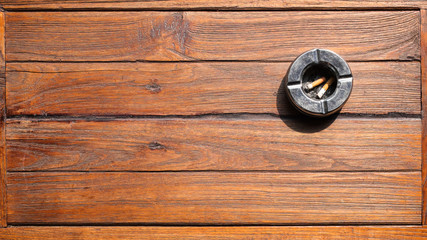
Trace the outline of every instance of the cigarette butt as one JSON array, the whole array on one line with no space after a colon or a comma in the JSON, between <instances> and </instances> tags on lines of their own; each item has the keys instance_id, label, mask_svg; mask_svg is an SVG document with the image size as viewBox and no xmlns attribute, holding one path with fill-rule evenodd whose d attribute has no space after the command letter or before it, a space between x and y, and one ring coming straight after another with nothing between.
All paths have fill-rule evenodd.
<instances>
[{"instance_id":1,"label":"cigarette butt","mask_svg":"<svg viewBox=\"0 0 427 240\"><path fill-rule=\"evenodd\" d=\"M327 78L323 77L321 78L320 78L307 85L307 90L310 90L319 85L323 83L326 79Z\"/></svg>"},{"instance_id":2,"label":"cigarette butt","mask_svg":"<svg viewBox=\"0 0 427 240\"><path fill-rule=\"evenodd\" d=\"M322 98L325 93L328 89L331 84L332 84L335 79L332 76L323 86L320 90L317 95L318 98Z\"/></svg>"}]
</instances>

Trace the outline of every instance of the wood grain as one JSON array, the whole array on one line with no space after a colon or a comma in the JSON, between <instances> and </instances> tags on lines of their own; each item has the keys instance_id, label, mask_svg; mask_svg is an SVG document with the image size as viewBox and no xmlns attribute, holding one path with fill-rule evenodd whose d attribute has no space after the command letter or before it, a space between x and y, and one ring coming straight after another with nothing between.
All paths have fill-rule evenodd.
<instances>
[{"instance_id":1,"label":"wood grain","mask_svg":"<svg viewBox=\"0 0 427 240\"><path fill-rule=\"evenodd\" d=\"M354 173L288 173L266 172L251 173L211 172L114 173L108 172L99 173L79 172L69 173L23 172L8 174L8 222L12 224L35 223L59 223L77 223L82 224L99 223L202 224L296 224L319 223L387 223L421 224L421 172L399 172L377 173L372 172Z\"/></svg>"},{"instance_id":2,"label":"wood grain","mask_svg":"<svg viewBox=\"0 0 427 240\"><path fill-rule=\"evenodd\" d=\"M47 170L100 171L154 171L177 170L277 170L296 171L300 170L321 171L398 170L421 170L421 119L364 119L340 118L336 120L309 121L300 119L283 119L272 117L251 117L236 119L222 118L172 119L142 119L91 121L79 120L49 121L7 120L7 165L9 171L43 171Z\"/></svg>"},{"instance_id":3,"label":"wood grain","mask_svg":"<svg viewBox=\"0 0 427 240\"><path fill-rule=\"evenodd\" d=\"M5 144L5 96L6 98L5 89L5 15L3 11L0 11L0 227L7 227L6 212L7 205L6 196L6 167Z\"/></svg>"},{"instance_id":4,"label":"wood grain","mask_svg":"<svg viewBox=\"0 0 427 240\"><path fill-rule=\"evenodd\" d=\"M240 239L263 240L267 239L278 240L292 240L297 239L301 240L324 239L332 240L351 239L385 240L412 240L425 239L427 236L427 228L423 228L419 226L314 226L302 226L268 227L141 227L136 227L13 227L0 229L0 237L5 240L19 240L23 239L40 240L56 240L59 238L65 240L73 240L77 239L86 240L114 240L118 239L125 240L168 240L172 239L189 240L201 239L220 240L235 240Z\"/></svg>"},{"instance_id":5,"label":"wood grain","mask_svg":"<svg viewBox=\"0 0 427 240\"><path fill-rule=\"evenodd\" d=\"M44 9L168 9L237 9L305 9L309 8L318 9L350 9L387 8L418 8L427 6L426 2L421 0L329 0L295 0L291 1L275 0L265 0L261 1L257 0L248 1L236 0L219 0L215 1L203 0L164 0L160 1L150 0L139 1L131 0L76 0L72 1L66 0L2 0L1 2L4 8L8 10L29 9L37 10Z\"/></svg>"},{"instance_id":6,"label":"wood grain","mask_svg":"<svg viewBox=\"0 0 427 240\"><path fill-rule=\"evenodd\" d=\"M284 115L296 115L285 95L282 82L290 63L244 63L240 62L214 63L180 63L7 63L7 116L18 115L169 115L194 115L212 113L268 113ZM420 98L420 64L416 62L351 62L350 66L354 74L354 86L352 94L342 111L344 113L369 114L386 114L392 112L411 114L420 114L421 105Z\"/></svg>"},{"instance_id":7,"label":"wood grain","mask_svg":"<svg viewBox=\"0 0 427 240\"><path fill-rule=\"evenodd\" d=\"M426 185L427 177L427 114L427 59L426 61L427 53L427 10L422 9L421 12L421 58L422 90L422 107L423 105L422 114L422 168L423 190L422 188L423 194L423 215L422 213L423 221L423 225L427 225L427 183Z\"/></svg>"},{"instance_id":8,"label":"wood grain","mask_svg":"<svg viewBox=\"0 0 427 240\"><path fill-rule=\"evenodd\" d=\"M8 61L134 61L139 60L160 61L183 60L189 61L198 60L254 60L291 61L304 51L314 48L327 48L336 52L348 60L366 61L371 60L408 60L419 59L419 27L420 23L418 11L368 11L278 12L127 12L7 12L6 57Z\"/></svg>"}]
</instances>

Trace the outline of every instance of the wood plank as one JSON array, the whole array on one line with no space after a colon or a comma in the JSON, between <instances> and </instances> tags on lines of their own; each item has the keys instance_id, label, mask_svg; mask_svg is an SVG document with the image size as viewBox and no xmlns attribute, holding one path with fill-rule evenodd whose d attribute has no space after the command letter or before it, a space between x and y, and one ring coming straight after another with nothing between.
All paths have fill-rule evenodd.
<instances>
[{"instance_id":1,"label":"wood plank","mask_svg":"<svg viewBox=\"0 0 427 240\"><path fill-rule=\"evenodd\" d=\"M304 240L321 239L337 240L346 239L391 240L415 240L427 238L427 228L423 228L419 226L314 226L253 227L139 227L11 227L0 230L0 236L5 240L29 239L34 240L56 240L59 238L65 240L74 240L77 238L83 240L114 240L118 239L125 240L164 240L177 239L184 240L205 239L224 240L247 239L255 240L276 239L283 239L281 240L294 239Z\"/></svg>"},{"instance_id":2,"label":"wood plank","mask_svg":"<svg viewBox=\"0 0 427 240\"><path fill-rule=\"evenodd\" d=\"M423 105L422 112L422 168L423 190L422 188L423 194L423 215L422 213L423 221L423 225L427 225L427 183L426 185L427 177L427 114L427 59L426 61L427 53L427 10L423 9L421 11L421 23L422 21L421 30L421 57L422 89L422 107Z\"/></svg>"},{"instance_id":3,"label":"wood plank","mask_svg":"<svg viewBox=\"0 0 427 240\"><path fill-rule=\"evenodd\" d=\"M418 8L427 6L426 2L422 0L331 0L295 0L291 1L275 0L252 1L230 0L219 0L215 1L201 0L165 0L161 1L149 0L140 1L130 0L75 0L71 1L67 0L2 0L1 2L4 8L8 10L29 9L37 10L44 9L302 9L310 8L317 9L358 9L381 8Z\"/></svg>"},{"instance_id":4,"label":"wood plank","mask_svg":"<svg viewBox=\"0 0 427 240\"><path fill-rule=\"evenodd\" d=\"M421 170L421 119L376 119L338 118L337 120L307 121L300 119L282 119L274 117L258 117L252 116L233 119L226 118L166 119L139 119L119 120L107 119L103 121L70 120L56 121L7 120L6 135L7 166L9 171L43 171L47 170L98 171L155 171L178 170L276 170L297 171L302 170L321 171L398 170Z\"/></svg>"},{"instance_id":5,"label":"wood plank","mask_svg":"<svg viewBox=\"0 0 427 240\"><path fill-rule=\"evenodd\" d=\"M146 115L193 115L211 113L268 113L284 115L295 115L296 111L290 105L284 93L282 82L290 63L245 63L241 62L213 63L186 63L9 63L7 67L7 116L16 115ZM392 112L411 114L420 114L421 105L420 98L420 64L416 62L353 62L349 64L354 74L354 86L352 94L342 111L344 113L369 114L386 114Z\"/></svg>"},{"instance_id":6,"label":"wood plank","mask_svg":"<svg viewBox=\"0 0 427 240\"><path fill-rule=\"evenodd\" d=\"M195 224L296 224L319 223L386 223L421 224L421 172L395 172L381 173L377 172L315 173L306 172L296 173L260 172L256 173L234 172L164 172L158 173L136 172L130 173L50 172L8 173L8 222L12 224L40 223L75 223L84 224L88 223Z\"/></svg>"},{"instance_id":7,"label":"wood plank","mask_svg":"<svg viewBox=\"0 0 427 240\"><path fill-rule=\"evenodd\" d=\"M6 116L5 107L5 99L6 95L5 90L5 15L3 11L0 11L0 227L7 227L6 212L7 205L6 196L6 167L5 144L5 114Z\"/></svg>"},{"instance_id":8,"label":"wood plank","mask_svg":"<svg viewBox=\"0 0 427 240\"><path fill-rule=\"evenodd\" d=\"M347 60L406 60L419 59L419 11L367 11L281 12L277 11L269 12L127 12L7 12L6 56L8 61L129 61L142 60L159 61L182 60L260 60L291 61L304 51L314 48L328 48L340 54Z\"/></svg>"}]
</instances>

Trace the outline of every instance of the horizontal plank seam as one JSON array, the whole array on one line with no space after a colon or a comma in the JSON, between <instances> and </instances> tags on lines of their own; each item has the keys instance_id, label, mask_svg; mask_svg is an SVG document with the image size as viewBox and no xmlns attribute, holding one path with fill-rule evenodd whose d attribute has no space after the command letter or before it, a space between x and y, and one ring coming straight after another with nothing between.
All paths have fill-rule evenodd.
<instances>
[{"instance_id":1,"label":"horizontal plank seam","mask_svg":"<svg viewBox=\"0 0 427 240\"><path fill-rule=\"evenodd\" d=\"M137 226L156 226L161 227L165 226L172 227L184 227L182 226L191 227L234 227L239 226L243 227L254 226L252 227L261 226L325 226L410 226L422 226L421 224L407 223L404 222L400 223L393 223L381 222L377 223L367 222L356 222L342 223L338 222L320 223L302 223L292 224L270 223L254 224L238 223L234 224L214 223L179 223L181 222L173 223L143 223L145 222L137 223L110 223L106 222L100 223L78 223L60 222L42 223L22 222L24 223L16 222L8 222L8 227L31 226L37 227L42 226L95 226L130 226L128 227Z\"/></svg>"},{"instance_id":2,"label":"horizontal plank seam","mask_svg":"<svg viewBox=\"0 0 427 240\"><path fill-rule=\"evenodd\" d=\"M173 60L169 61L153 60L121 60L113 61L109 60L103 61L98 60L90 61L84 60L86 61L81 61L77 60L73 61L44 60L15 60L11 61L6 61L6 63L181 63L185 64L192 63L290 63L293 61L281 60L177 60L179 61ZM395 63L404 62L420 62L420 59L416 58L412 59L395 59L373 60L350 60L346 62L351 63L370 63L381 62L388 63L397 62Z\"/></svg>"},{"instance_id":3,"label":"horizontal plank seam","mask_svg":"<svg viewBox=\"0 0 427 240\"><path fill-rule=\"evenodd\" d=\"M414 172L420 172L422 169L404 169L382 170L264 170L260 169L254 170L223 170L208 169L204 170L146 170L148 171L142 170L8 170L8 173L27 173L31 172L33 173L37 172L42 173L69 173L119 173L191 173L215 172L223 173L221 172L232 173L401 173L405 172L409 173Z\"/></svg>"},{"instance_id":4,"label":"horizontal plank seam","mask_svg":"<svg viewBox=\"0 0 427 240\"><path fill-rule=\"evenodd\" d=\"M161 8L157 7L147 8L91 8L58 8L56 9L39 7L27 8L24 7L20 8L10 8L3 6L4 12L108 12L112 11L117 12L144 11L174 12L178 11L199 12L213 12L222 11L231 12L229 11L238 12L265 11L418 11L421 9L418 7L329 7L260 7L203 7L185 8L173 7Z\"/></svg>"},{"instance_id":5,"label":"horizontal plank seam","mask_svg":"<svg viewBox=\"0 0 427 240\"><path fill-rule=\"evenodd\" d=\"M402 225L394 224L390 225L380 224L375 225L376 224L366 224L368 225L363 225L363 227L378 227L378 225L382 227L389 227L393 228L397 227L406 228L420 228L420 225L416 225L412 224L408 225L406 224ZM49 228L53 226L28 225L30 224L22 225L15 225L11 224L6 227L8 228L12 228L19 229L17 228L37 227L42 229L45 228ZM214 226L208 225L204 226L196 225L194 226L186 226L184 227L204 228L209 227L216 228L220 227L229 228L241 227L244 228L248 226L227 226L229 225ZM134 227L130 225L120 226L108 226L108 225L104 227L109 227L113 228L118 227ZM360 227L360 225L344 225L347 227ZM80 226L75 225L75 227L93 227L84 225ZM151 227L155 227L162 228L166 226L163 226L149 226ZM168 227L173 227L180 228L183 226L167 226ZM316 227L318 227L315 225L303 225L309 227L311 226ZM261 225L254 225L254 227L264 227ZM63 225L58 225L58 227L61 227L65 225ZM333 227L337 225L335 225L330 226ZM138 227L138 225L135 226ZM143 227L145 226L140 226Z\"/></svg>"},{"instance_id":6,"label":"horizontal plank seam","mask_svg":"<svg viewBox=\"0 0 427 240\"><path fill-rule=\"evenodd\" d=\"M206 114L186 115L48 115L8 115L6 120L18 120L47 121L51 120L58 121L74 121L78 120L91 121L103 121L126 120L149 119L207 119L211 118L216 119L236 119L234 120L245 119L243 120L265 117L263 118L272 119L278 118L285 119L295 119L306 118L303 116L298 115L290 116L286 116L270 113L210 113ZM395 119L399 118L408 119L421 119L421 114L410 114L398 112L390 112L386 114L369 114L347 113L341 113L328 118L329 120L334 117L348 119L357 118L355 119L368 118L388 118Z\"/></svg>"}]
</instances>

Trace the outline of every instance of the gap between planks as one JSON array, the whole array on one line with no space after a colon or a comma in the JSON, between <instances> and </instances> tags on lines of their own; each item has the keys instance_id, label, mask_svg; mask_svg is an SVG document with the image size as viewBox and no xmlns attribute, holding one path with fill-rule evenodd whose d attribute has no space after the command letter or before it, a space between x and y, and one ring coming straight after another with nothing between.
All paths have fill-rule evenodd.
<instances>
[{"instance_id":1,"label":"gap between planks","mask_svg":"<svg viewBox=\"0 0 427 240\"><path fill-rule=\"evenodd\" d=\"M144 120L173 119L219 119L240 120L238 119L247 120L268 120L280 118L280 119L307 120L317 120L321 121L321 119L312 119L303 115L288 115L284 116L271 113L209 113L207 114L183 115L97 115L49 115L8 115L6 121L24 120L37 121L95 121L104 122L102 121L136 120L140 119ZM327 117L323 120L329 120L334 117L341 119L421 119L422 115L420 114L411 114L396 112L392 112L385 114L368 114L346 113L341 113Z\"/></svg>"},{"instance_id":2,"label":"gap between planks","mask_svg":"<svg viewBox=\"0 0 427 240\"><path fill-rule=\"evenodd\" d=\"M165 60L108 60L104 61L100 60L74 60L70 61L46 60L10 60L6 62L9 63L61 63L65 64L68 63L106 63L104 64L113 63L180 63L184 64L193 63L288 63L292 63L292 61L284 60L221 60L217 59L205 60L196 59L194 60L173 60L169 61ZM419 62L422 60L415 58L411 59L392 59L388 60L384 59L362 60L351 60L345 62L349 63L389 63L412 62ZM13 71L9 70L6 72L21 72L19 71Z\"/></svg>"},{"instance_id":3,"label":"gap between planks","mask_svg":"<svg viewBox=\"0 0 427 240\"><path fill-rule=\"evenodd\" d=\"M42 173L90 173L94 172L99 173L405 173L422 172L418 169L394 169L392 170L156 170L148 171L142 170L30 170L26 171L16 170L8 170L8 172L13 173L33 173L37 172Z\"/></svg>"},{"instance_id":4,"label":"gap between planks","mask_svg":"<svg viewBox=\"0 0 427 240\"><path fill-rule=\"evenodd\" d=\"M277 223L258 223L254 224L250 223L238 223L234 224L214 223L184 223L180 222L172 223L155 223L145 222L119 223L109 222L95 223L91 222L83 223L57 222L49 222L45 223L33 222L27 222L19 223L15 222L7 225L7 228L22 227L96 227L178 227L192 227L196 228L211 227L213 228L218 227L224 227L228 228L237 227L371 227L369 226L376 227L421 227L422 225L409 222L408 223L404 222L399 223L391 222L390 223L384 222L373 223L371 222L355 222L343 223L339 222L321 223L283 223L285 224ZM0 238L1 236L1 229L0 231Z\"/></svg>"},{"instance_id":5,"label":"gap between planks","mask_svg":"<svg viewBox=\"0 0 427 240\"><path fill-rule=\"evenodd\" d=\"M256 226L252 227L204 227L200 226L192 227L119 227L108 227L104 226L96 227L75 226L69 227L60 226L46 227L35 226L15 227L0 229L0 235L7 239L19 239L30 238L34 240L55 240L60 236L66 240L74 239L78 236L85 239L106 239L110 240L115 239L131 240L140 239L156 239L160 240L171 239L191 240L198 239L214 239L218 240L223 239L240 239L244 238L256 240L267 239L311 239L315 238L320 239L372 239L383 240L424 239L427 235L427 229L416 225L397 225L395 226L323 226L283 227L260 227Z\"/></svg>"},{"instance_id":6,"label":"gap between planks","mask_svg":"<svg viewBox=\"0 0 427 240\"><path fill-rule=\"evenodd\" d=\"M23 8L19 9L5 9L1 8L7 13L20 12L131 12L146 11L169 12L296 12L294 11L303 12L320 12L324 11L339 12L343 11L350 12L356 12L361 11L365 12L386 11L418 11L421 9L418 7L393 7L385 8L387 7L370 8L356 7L330 8L326 7L318 8L303 7L299 8L230 8L177 8L171 7L166 9L162 8L128 8L130 9L122 8L75 8L51 9L47 8L35 9L27 9Z\"/></svg>"}]
</instances>

